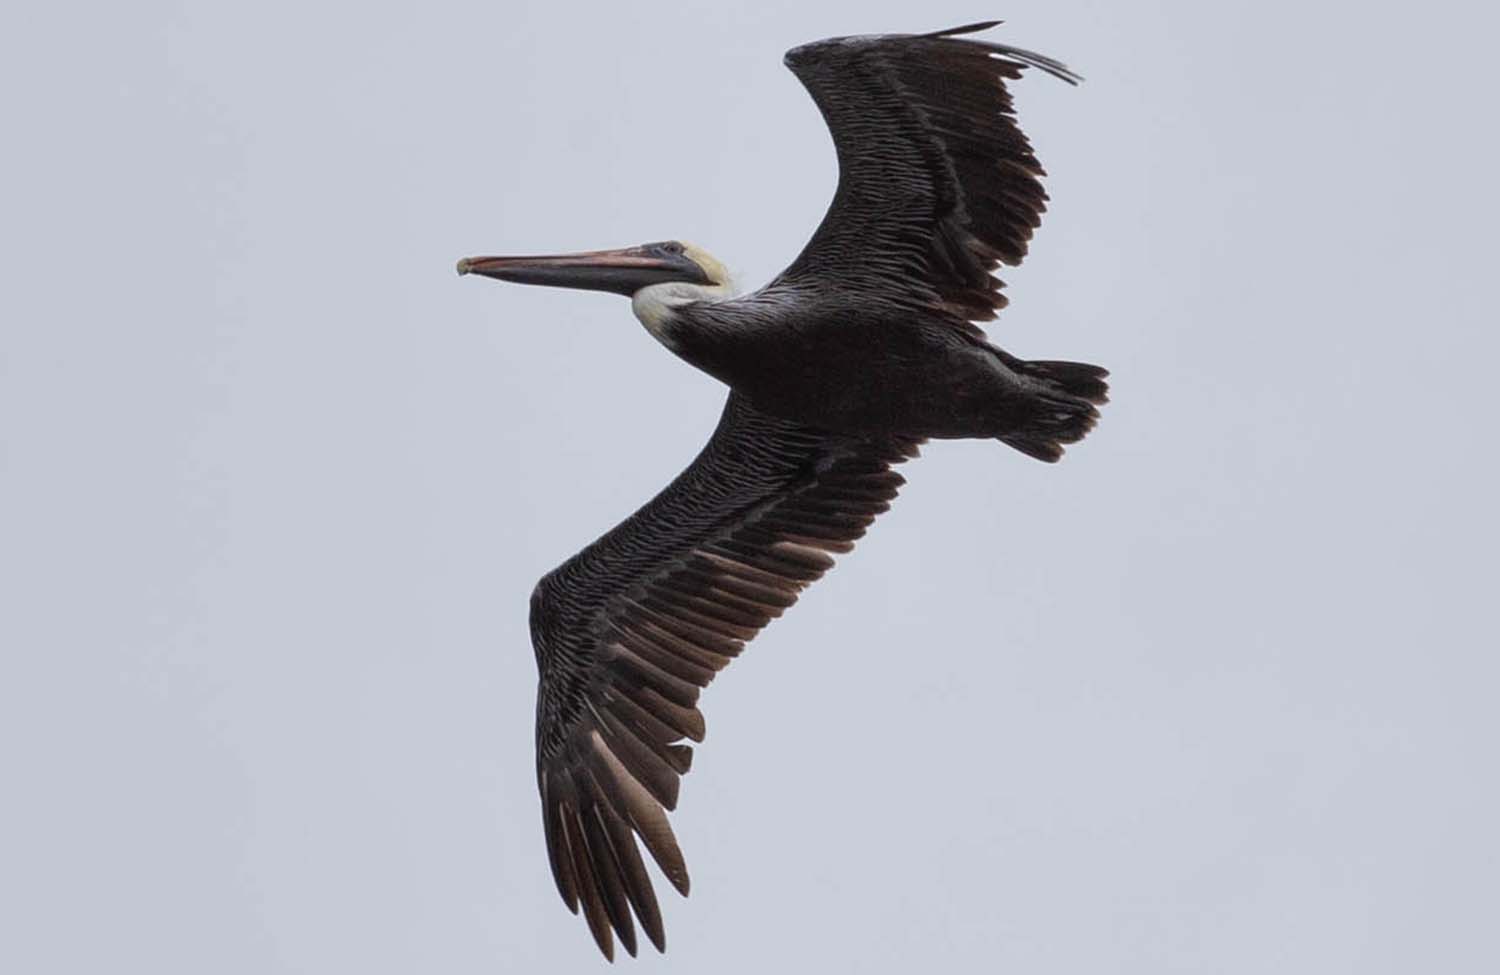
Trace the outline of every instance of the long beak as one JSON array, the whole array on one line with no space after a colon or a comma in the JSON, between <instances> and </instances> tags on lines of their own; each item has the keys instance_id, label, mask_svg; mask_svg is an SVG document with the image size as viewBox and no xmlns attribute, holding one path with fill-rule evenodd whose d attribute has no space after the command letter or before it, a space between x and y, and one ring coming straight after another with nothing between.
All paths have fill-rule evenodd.
<instances>
[{"instance_id":1,"label":"long beak","mask_svg":"<svg viewBox=\"0 0 1500 975\"><path fill-rule=\"evenodd\" d=\"M707 282L702 269L685 255L667 253L655 248L632 247L562 255L534 256L493 256L464 258L457 262L457 270L460 275L472 273L504 281L613 292L629 296L645 286L671 281Z\"/></svg>"}]
</instances>

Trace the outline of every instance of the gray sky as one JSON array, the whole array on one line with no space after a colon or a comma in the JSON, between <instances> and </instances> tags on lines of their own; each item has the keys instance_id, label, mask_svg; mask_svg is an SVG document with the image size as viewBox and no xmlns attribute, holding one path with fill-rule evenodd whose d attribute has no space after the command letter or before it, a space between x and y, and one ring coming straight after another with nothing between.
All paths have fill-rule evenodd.
<instances>
[{"instance_id":1,"label":"gray sky","mask_svg":"<svg viewBox=\"0 0 1500 975\"><path fill-rule=\"evenodd\" d=\"M1495 409L1493 15L1442 3L782 2L647 4L506 3L96 5L6 14L0 383L0 750L6 794L0 819L0 967L9 972L599 972L585 927L560 905L545 867L531 753L535 674L524 614L534 580L663 487L708 436L724 392L655 345L618 298L457 279L453 259L471 253L596 248L678 236L706 245L756 287L794 255L827 206L836 170L822 120L779 58L787 47L831 34L934 29L997 15L1010 21L995 37L1063 58L1089 79L1077 91L1038 75L1018 86L1021 117L1050 173L1054 205L991 336L1020 356L1093 360L1113 369L1114 401L1091 439L1052 468L990 443L937 444L906 471L911 485L866 541L704 695L710 729L674 820L694 875L692 899L664 893L670 954L632 963L650 971L1360 972L1496 971L1500 873L1495 637Z\"/></svg>"}]
</instances>

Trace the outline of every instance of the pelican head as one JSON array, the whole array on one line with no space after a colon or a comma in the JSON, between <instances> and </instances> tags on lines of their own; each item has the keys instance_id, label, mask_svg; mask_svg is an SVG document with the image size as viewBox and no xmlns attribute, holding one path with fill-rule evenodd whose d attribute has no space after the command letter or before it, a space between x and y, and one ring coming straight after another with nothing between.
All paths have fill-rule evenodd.
<instances>
[{"instance_id":1,"label":"pelican head","mask_svg":"<svg viewBox=\"0 0 1500 975\"><path fill-rule=\"evenodd\" d=\"M476 274L505 281L611 292L631 297L633 312L651 334L672 350L678 347L669 329L677 307L693 302L718 300L733 296L733 284L724 265L706 251L690 243L672 240L625 248L561 255L513 257L475 257L461 259L457 265L458 274Z\"/></svg>"}]
</instances>

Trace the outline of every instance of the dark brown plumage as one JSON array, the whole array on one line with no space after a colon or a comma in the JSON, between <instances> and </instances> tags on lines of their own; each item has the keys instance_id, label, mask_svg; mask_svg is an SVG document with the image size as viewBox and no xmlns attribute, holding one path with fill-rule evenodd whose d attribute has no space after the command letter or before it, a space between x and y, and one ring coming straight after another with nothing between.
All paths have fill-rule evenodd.
<instances>
[{"instance_id":1,"label":"dark brown plumage","mask_svg":"<svg viewBox=\"0 0 1500 975\"><path fill-rule=\"evenodd\" d=\"M904 483L890 468L918 452L915 441L894 437L875 440L834 435L768 416L732 393L712 440L688 469L642 510L541 580L532 597L530 626L541 675L537 720L538 774L549 853L560 893L572 910L580 904L602 951L611 954L611 926L631 954L637 948L628 903L654 945L665 947L660 913L631 835L638 834L669 881L684 895L689 890L686 867L663 812L676 807L679 779L690 767L691 749L678 741L704 739L704 720L696 705L700 691L772 619L833 564L830 553L848 551Z\"/></svg>"},{"instance_id":2,"label":"dark brown plumage","mask_svg":"<svg viewBox=\"0 0 1500 975\"><path fill-rule=\"evenodd\" d=\"M954 37L997 26L994 20L926 35L834 38L790 50L784 61L807 87L833 134L841 172L831 209L807 246L776 282L782 286L813 279L950 312L954 322L989 319L1007 303L990 271L999 263L1020 264L1048 199L1037 178L1045 174L1026 137L1015 124L1012 98L1003 81L1018 79L1026 65L1036 66L1071 84L1080 79L1059 62L1021 49Z\"/></svg>"},{"instance_id":3,"label":"dark brown plumage","mask_svg":"<svg viewBox=\"0 0 1500 975\"><path fill-rule=\"evenodd\" d=\"M1089 431L1105 398L1104 369L1081 363L1021 360L991 345L977 325L1006 304L992 269L1021 261L1045 207L1041 168L1014 118L1006 84L1031 65L1072 83L1077 78L1056 61L1022 50L955 37L994 25L987 22L926 35L837 38L793 49L785 62L807 86L832 131L841 171L837 192L826 217L802 253L773 283L745 297L728 298L707 256L674 242L576 256L465 259L458 270L514 281L587 287L634 295L637 316L676 354L732 387L722 418L708 446L678 478L634 515L541 580L531 601L531 632L540 675L537 709L537 768L547 848L558 890L570 909L582 912L600 949L611 958L615 939L634 955L637 922L659 951L665 944L661 913L637 843L643 845L672 885L687 894L688 870L666 818L705 726L697 702L702 689L886 510L904 480L894 471L928 437L993 437L1046 462Z\"/></svg>"}]
</instances>

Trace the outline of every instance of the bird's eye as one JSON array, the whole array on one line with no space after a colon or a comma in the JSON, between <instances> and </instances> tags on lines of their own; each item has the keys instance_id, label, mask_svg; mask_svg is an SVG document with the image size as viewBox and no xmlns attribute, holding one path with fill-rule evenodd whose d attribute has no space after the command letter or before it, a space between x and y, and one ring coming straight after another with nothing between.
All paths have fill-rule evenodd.
<instances>
[{"instance_id":1,"label":"bird's eye","mask_svg":"<svg viewBox=\"0 0 1500 975\"><path fill-rule=\"evenodd\" d=\"M662 249L665 253L673 255L679 255L683 253L683 246L678 242L673 241L662 244Z\"/></svg>"}]
</instances>

